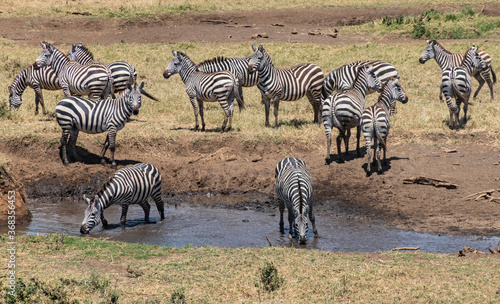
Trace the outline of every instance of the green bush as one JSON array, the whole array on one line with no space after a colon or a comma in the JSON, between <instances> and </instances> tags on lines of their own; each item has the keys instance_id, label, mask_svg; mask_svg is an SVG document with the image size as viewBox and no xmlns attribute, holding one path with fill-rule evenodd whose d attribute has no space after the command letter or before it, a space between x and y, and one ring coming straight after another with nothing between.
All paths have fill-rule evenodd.
<instances>
[{"instance_id":1,"label":"green bush","mask_svg":"<svg viewBox=\"0 0 500 304\"><path fill-rule=\"evenodd\" d=\"M277 269L272 262L266 262L266 265L262 268L260 272L261 272L260 278L263 285L263 288L267 291L273 291L278 289L283 284L284 280L283 278L279 277Z\"/></svg>"}]
</instances>

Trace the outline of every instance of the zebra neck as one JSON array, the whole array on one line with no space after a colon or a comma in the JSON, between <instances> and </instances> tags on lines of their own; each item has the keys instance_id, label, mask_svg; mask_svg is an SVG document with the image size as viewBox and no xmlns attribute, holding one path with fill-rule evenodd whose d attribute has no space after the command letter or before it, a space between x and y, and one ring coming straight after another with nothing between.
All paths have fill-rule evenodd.
<instances>
[{"instance_id":1,"label":"zebra neck","mask_svg":"<svg viewBox=\"0 0 500 304\"><path fill-rule=\"evenodd\" d=\"M361 74L360 76L359 74L353 86L353 88L350 92L363 99L364 100L366 96L367 89L366 76L365 74Z\"/></svg>"},{"instance_id":2,"label":"zebra neck","mask_svg":"<svg viewBox=\"0 0 500 304\"><path fill-rule=\"evenodd\" d=\"M181 69L179 73L180 76L184 83L186 84L192 76L193 74L196 70L196 65L189 60L190 59L185 60L187 59L183 60Z\"/></svg>"},{"instance_id":3,"label":"zebra neck","mask_svg":"<svg viewBox=\"0 0 500 304\"><path fill-rule=\"evenodd\" d=\"M70 61L68 57L57 49L54 50L52 65L51 63L51 65L55 72L59 75L59 73L61 73L63 69Z\"/></svg>"},{"instance_id":4,"label":"zebra neck","mask_svg":"<svg viewBox=\"0 0 500 304\"><path fill-rule=\"evenodd\" d=\"M469 53L471 52L468 52L463 61L461 65L459 66L465 69L469 75L473 74L473 71L475 70L475 66L474 68L472 60L472 54Z\"/></svg>"},{"instance_id":5,"label":"zebra neck","mask_svg":"<svg viewBox=\"0 0 500 304\"><path fill-rule=\"evenodd\" d=\"M27 68L22 71L17 76L12 84L12 89L16 95L22 95L22 94L25 90L28 84L29 77L28 76L30 68Z\"/></svg>"},{"instance_id":6,"label":"zebra neck","mask_svg":"<svg viewBox=\"0 0 500 304\"><path fill-rule=\"evenodd\" d=\"M442 69L446 68L450 66L450 64L453 65L453 59L454 61L453 54L452 54L443 48L439 45L435 45L434 48L435 55L434 58L435 60L441 68Z\"/></svg>"},{"instance_id":7,"label":"zebra neck","mask_svg":"<svg viewBox=\"0 0 500 304\"><path fill-rule=\"evenodd\" d=\"M377 102L377 105L383 108L385 112L389 113L389 109L391 108L391 102L393 98L392 98L390 90L384 90L381 94Z\"/></svg>"}]
</instances>

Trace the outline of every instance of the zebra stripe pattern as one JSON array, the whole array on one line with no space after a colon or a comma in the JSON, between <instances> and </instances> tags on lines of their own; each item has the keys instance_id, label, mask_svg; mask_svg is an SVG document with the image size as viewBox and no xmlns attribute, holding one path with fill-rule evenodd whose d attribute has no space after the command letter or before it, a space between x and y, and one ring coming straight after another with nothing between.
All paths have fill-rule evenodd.
<instances>
[{"instance_id":1,"label":"zebra stripe pattern","mask_svg":"<svg viewBox=\"0 0 500 304\"><path fill-rule=\"evenodd\" d=\"M469 102L472 86L471 73L476 69L484 69L485 64L484 63L481 56L477 52L477 48L473 46L465 53L463 61L459 67L450 67L443 69L442 78L441 90L445 97L447 105L449 109L450 115L449 127L452 129L458 129L460 126L459 122L460 106L462 102L464 103L463 107L464 115L464 123L467 123L467 113ZM452 98L455 98L456 105L453 105Z\"/></svg>"},{"instance_id":2,"label":"zebra stripe pattern","mask_svg":"<svg viewBox=\"0 0 500 304\"><path fill-rule=\"evenodd\" d=\"M279 202L280 218L280 232L284 234L284 227L283 214L286 205L288 211L289 231L289 238L293 238L293 231L298 235L300 243L306 243L306 237L308 230L308 217L313 226L314 237L318 237L312 203L313 183L312 178L307 169L305 162L297 158L285 158L276 165L275 172L275 176L276 180L275 185L277 197Z\"/></svg>"},{"instance_id":3,"label":"zebra stripe pattern","mask_svg":"<svg viewBox=\"0 0 500 304\"><path fill-rule=\"evenodd\" d=\"M447 50L435 40L426 40L427 45L418 61L422 64L431 59L434 58L437 63L442 70L442 71L447 68L460 66L464 60L465 55L462 53L452 53ZM493 86L496 82L496 75L493 68L490 55L484 51L478 50L477 52L484 62L485 67L482 69L473 69L470 74L472 76L479 82L479 86L475 92L473 98L475 99L486 81L490 90L490 98L492 102L494 98ZM442 101L442 89L438 98Z\"/></svg>"},{"instance_id":4,"label":"zebra stripe pattern","mask_svg":"<svg viewBox=\"0 0 500 304\"><path fill-rule=\"evenodd\" d=\"M229 119L229 122L226 132L232 129L232 118L234 109L233 102L235 98L241 111L244 107L244 102L240 94L241 90L240 85L236 77L230 72L226 71L222 71L211 73L207 73L199 71L197 66L185 53L173 51L173 59L169 63L163 74L164 78L167 79L178 72L186 87L186 91L194 110L195 120L195 130L199 130L198 113L200 114L202 126L201 130L205 131L205 124L203 112L203 101L210 102L218 101L225 113L225 117L220 132L224 132Z\"/></svg>"},{"instance_id":5,"label":"zebra stripe pattern","mask_svg":"<svg viewBox=\"0 0 500 304\"><path fill-rule=\"evenodd\" d=\"M132 83L136 82L137 78L137 73L135 69L132 65L125 61L117 61L112 63L104 64L94 60L93 53L85 46L81 43L77 44L73 44L71 49L68 51L67 55L70 59L79 63L83 65L94 64L103 64L110 70L113 81L113 93L119 93L123 91L127 88L127 83Z\"/></svg>"},{"instance_id":6,"label":"zebra stripe pattern","mask_svg":"<svg viewBox=\"0 0 500 304\"><path fill-rule=\"evenodd\" d=\"M336 127L340 131L337 140L338 162L344 162L341 152L341 141L344 140L345 146L345 153L349 154L349 139L351 135L350 128L357 128L357 147L356 149L358 156L361 156L359 145L360 135L360 128L359 126L362 114L366 107L365 101L366 93L369 87L379 92L380 88L380 82L373 72L373 67L357 66L356 69L358 70L353 89L342 93L337 93L329 96L323 101L322 114L323 123L325 127L325 131L327 139L327 155L325 161L326 166L330 164L331 133L332 127Z\"/></svg>"},{"instance_id":7,"label":"zebra stripe pattern","mask_svg":"<svg viewBox=\"0 0 500 304\"><path fill-rule=\"evenodd\" d=\"M152 197L157 207L159 213L162 221L164 218L164 204L161 198L161 176L159 170L153 165L144 163L140 163L130 167L117 170L113 176L106 182L102 185L100 189L92 200L88 199L84 194L84 201L89 205L85 211L85 216L80 229L81 234L87 234L102 221L104 227L108 226L104 216L104 209L118 202L122 207L121 224L125 228L128 209L130 204L137 204L141 206L145 215L145 221L149 223L150 206L146 199Z\"/></svg>"},{"instance_id":8,"label":"zebra stripe pattern","mask_svg":"<svg viewBox=\"0 0 500 304\"><path fill-rule=\"evenodd\" d=\"M109 69L105 66L101 64L82 65L74 61L70 61L69 57L50 44L45 42L41 42L43 49L35 63L35 68L41 68L45 66L51 66L56 73L59 80L65 96L75 96L89 95L89 98L96 100L107 97L110 93L112 89L112 80Z\"/></svg>"},{"instance_id":9,"label":"zebra stripe pattern","mask_svg":"<svg viewBox=\"0 0 500 304\"><path fill-rule=\"evenodd\" d=\"M367 156L367 167L366 169L367 175L371 173L371 146L372 138L374 141L374 151L375 149L374 161L376 156L378 172L382 172L381 155L381 149L383 149L383 160L386 165L386 147L387 139L390 127L390 116L395 114L396 100L404 103L408 103L408 97L401 87L398 78L391 78L382 86L382 91L378 99L377 103L369 107L363 112L361 120L361 129L365 139Z\"/></svg>"},{"instance_id":10,"label":"zebra stripe pattern","mask_svg":"<svg viewBox=\"0 0 500 304\"><path fill-rule=\"evenodd\" d=\"M398 71L394 66L386 62L378 60L371 60L369 61L357 61L350 63L332 71L323 81L322 92L322 100L326 99L331 94L335 91L341 93L347 90L351 90L353 88L356 77L356 71L355 67L362 66L373 67L373 72L379 80L381 84L385 84L390 78L398 77ZM366 94L370 94L376 91L370 88L369 88Z\"/></svg>"},{"instance_id":11,"label":"zebra stripe pattern","mask_svg":"<svg viewBox=\"0 0 500 304\"><path fill-rule=\"evenodd\" d=\"M32 65L22 70L22 71L17 75L12 84L8 87L9 93L9 104L11 109L18 109L22 103L22 95L28 85L35 91L35 115L37 115L39 111L39 104L41 105L43 114L46 114L42 90L44 89L49 90L59 90L62 88L55 72L50 66L37 69Z\"/></svg>"},{"instance_id":12,"label":"zebra stripe pattern","mask_svg":"<svg viewBox=\"0 0 500 304\"><path fill-rule=\"evenodd\" d=\"M56 107L56 118L58 123L62 129L61 144L61 156L62 160L65 165L69 164L66 147L68 143L68 136L70 136L69 141L75 159L79 160L76 150L76 142L80 131L92 134L107 132L106 140L100 155L101 161L105 165L104 155L109 147L111 154L110 160L112 164L112 167L116 168L116 163L114 159L116 133L124 127L128 119L132 114L137 115L141 104L141 92L144 82L138 86L135 82L133 85L128 84L128 89L116 99L108 98L98 103L85 98L72 96L62 99Z\"/></svg>"},{"instance_id":13,"label":"zebra stripe pattern","mask_svg":"<svg viewBox=\"0 0 500 304\"><path fill-rule=\"evenodd\" d=\"M261 92L265 108L266 121L264 126L269 127L269 118L270 102L272 101L274 105L275 129L279 127L278 116L279 104L280 100L289 101L294 101L306 96L314 109L314 123L320 123L321 93L323 78L323 73L320 67L314 64L309 63L305 63L289 68L276 68L273 63L271 58L264 49L261 44L258 49L253 43L252 46L254 53L251 57L248 68L251 73L258 72L259 82L258 86Z\"/></svg>"}]
</instances>

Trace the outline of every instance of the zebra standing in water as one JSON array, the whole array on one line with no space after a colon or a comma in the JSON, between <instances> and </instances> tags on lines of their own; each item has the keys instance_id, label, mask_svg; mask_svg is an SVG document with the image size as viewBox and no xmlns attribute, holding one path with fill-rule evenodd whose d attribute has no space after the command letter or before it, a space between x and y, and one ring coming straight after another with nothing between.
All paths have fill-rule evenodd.
<instances>
[{"instance_id":1,"label":"zebra standing in water","mask_svg":"<svg viewBox=\"0 0 500 304\"><path fill-rule=\"evenodd\" d=\"M9 94L9 103L11 109L18 109L22 103L22 95L28 85L35 91L35 115L38 114L39 103L41 105L43 114L46 114L42 90L44 89L49 90L58 90L62 89L56 74L54 70L49 66L37 69L32 65L21 71L10 86L8 86Z\"/></svg>"},{"instance_id":2,"label":"zebra standing in water","mask_svg":"<svg viewBox=\"0 0 500 304\"><path fill-rule=\"evenodd\" d=\"M251 56L241 58L232 58L218 57L208 60L206 60L198 64L198 69L203 72L210 73L221 71L229 71L235 75L238 79L240 84L240 88L245 87L249 87L256 86L259 80L257 73L249 73L248 68L249 63Z\"/></svg>"},{"instance_id":3,"label":"zebra standing in water","mask_svg":"<svg viewBox=\"0 0 500 304\"><path fill-rule=\"evenodd\" d=\"M345 153L348 154L349 139L351 134L350 128L357 128L357 145L356 149L358 156L361 156L359 144L360 138L360 123L362 114L366 107L365 101L366 93L369 87L379 92L380 88L380 82L373 72L373 67L357 66L357 71L353 89L344 92L331 95L323 101L322 116L324 126L327 139L327 155L325 161L326 166L330 164L331 132L333 126L339 130L339 134L336 138L337 142L338 162L344 162L340 147L343 138L345 145Z\"/></svg>"},{"instance_id":4,"label":"zebra standing in water","mask_svg":"<svg viewBox=\"0 0 500 304\"><path fill-rule=\"evenodd\" d=\"M109 147L111 154L110 160L112 164L112 167L116 168L116 163L114 157L116 133L124 127L128 119L132 114L137 115L141 106L141 92L145 82L138 85L136 83L127 85L127 90L116 99L108 98L98 103L85 98L72 96L63 99L56 105L56 118L58 123L62 129L61 146L61 157L65 166L69 164L66 147L68 143L68 136L70 135L69 143L72 149L73 156L76 160L80 159L76 153L76 142L80 131L87 133L94 134L108 132L103 148L100 155L101 163L105 165L104 155Z\"/></svg>"},{"instance_id":5,"label":"zebra standing in water","mask_svg":"<svg viewBox=\"0 0 500 304\"><path fill-rule=\"evenodd\" d=\"M306 96L314 109L314 122L319 124L321 113L321 93L323 78L323 73L320 67L314 64L305 63L285 69L275 67L270 57L261 44L258 49L253 43L252 45L254 53L251 57L248 68L251 73L258 72L259 82L258 86L261 92L263 101L265 105L265 111L266 119L265 126L269 128L269 118L270 102L272 101L274 105L275 126L276 130L279 126L278 121L279 100L294 101Z\"/></svg>"},{"instance_id":6,"label":"zebra standing in water","mask_svg":"<svg viewBox=\"0 0 500 304\"><path fill-rule=\"evenodd\" d=\"M153 165L144 163L140 163L130 167L117 170L113 176L106 182L102 185L100 189L92 200L88 199L84 194L84 200L88 206L85 212L85 216L80 229L81 234L87 234L96 226L101 222L105 228L108 224L104 217L104 210L115 203L119 203L122 207L122 213L120 221L123 228L125 226L128 209L130 204L139 204L144 211L145 217L145 221L149 223L150 206L146 199L152 197L157 207L159 213L162 221L164 218L164 204L161 198L161 176L159 170Z\"/></svg>"},{"instance_id":7,"label":"zebra standing in water","mask_svg":"<svg viewBox=\"0 0 500 304\"><path fill-rule=\"evenodd\" d=\"M469 100L472 88L472 84L471 75L475 69L484 69L485 65L481 57L477 52L477 47L473 46L465 53L463 61L459 67L450 67L443 69L441 89L446 99L446 103L449 109L450 117L449 127L458 129L460 127L459 120L460 106L463 101L464 104L463 108L464 114L464 123L467 123L467 111L469 103ZM452 100L453 96L457 105L453 105Z\"/></svg>"},{"instance_id":8,"label":"zebra standing in water","mask_svg":"<svg viewBox=\"0 0 500 304\"><path fill-rule=\"evenodd\" d=\"M418 61L422 64L431 59L434 58L437 63L442 70L452 67L457 67L461 65L464 59L464 53L452 53L448 51L435 40L426 40L427 45ZM488 84L490 91L490 98L492 102L494 98L493 86L496 82L496 75L493 69L490 55L483 51L478 50L477 52L483 60L485 67L482 69L473 69L470 75L474 77L479 83L479 85L473 96L474 100L476 98L485 82ZM439 98L442 102L442 90L440 90Z\"/></svg>"},{"instance_id":9,"label":"zebra standing in water","mask_svg":"<svg viewBox=\"0 0 500 304\"><path fill-rule=\"evenodd\" d=\"M108 68L101 64L82 65L69 59L69 57L47 42L41 42L43 49L35 63L35 68L41 68L45 66L51 66L56 73L59 80L65 96L75 96L89 95L90 98L96 101L105 98L110 95L112 88L112 80L110 72Z\"/></svg>"},{"instance_id":10,"label":"zebra standing in water","mask_svg":"<svg viewBox=\"0 0 500 304\"><path fill-rule=\"evenodd\" d=\"M371 60L369 61L356 61L334 70L324 79L322 89L322 100L326 99L331 94L335 91L339 93L352 89L357 75L357 66L364 66L373 67L373 72L379 80L381 84L385 84L391 77L398 77L398 71L394 66L386 62L378 60ZM370 88L369 88L366 94L370 94L376 91Z\"/></svg>"},{"instance_id":11,"label":"zebra standing in water","mask_svg":"<svg viewBox=\"0 0 500 304\"><path fill-rule=\"evenodd\" d=\"M361 122L361 128L366 142L367 176L371 171L371 143L374 138L374 151L375 149L374 162L376 157L379 172L382 172L381 159L381 147L383 150L383 156L384 164L386 164L386 148L387 138L390 127L390 117L395 113L396 101L400 101L404 104L408 102L408 97L399 84L399 78L390 78L382 87L381 93L376 104L366 108L362 115Z\"/></svg>"},{"instance_id":12,"label":"zebra standing in water","mask_svg":"<svg viewBox=\"0 0 500 304\"><path fill-rule=\"evenodd\" d=\"M313 213L312 197L313 189L313 180L307 169L306 164L301 159L295 158L285 158L276 165L275 172L275 187L279 203L280 217L280 232L284 234L284 227L283 214L286 205L288 211L289 231L289 238L293 238L293 230L298 235L300 244L306 243L306 237L308 229L308 217L313 225L313 232L317 238L318 234Z\"/></svg>"},{"instance_id":13,"label":"zebra standing in water","mask_svg":"<svg viewBox=\"0 0 500 304\"><path fill-rule=\"evenodd\" d=\"M194 110L195 120L195 130L199 130L198 115L198 110L201 117L202 129L200 130L205 131L205 124L203 112L203 101L209 102L218 101L225 113L225 117L220 132L224 132L229 118L229 124L226 131L230 131L232 126L232 119L234 108L233 101L236 98L240 110L244 108L244 102L240 94L241 90L237 78L230 71L222 71L211 73L207 73L199 71L197 66L185 53L173 51L173 59L169 63L163 74L164 78L167 79L178 72L186 87L186 91Z\"/></svg>"}]
</instances>

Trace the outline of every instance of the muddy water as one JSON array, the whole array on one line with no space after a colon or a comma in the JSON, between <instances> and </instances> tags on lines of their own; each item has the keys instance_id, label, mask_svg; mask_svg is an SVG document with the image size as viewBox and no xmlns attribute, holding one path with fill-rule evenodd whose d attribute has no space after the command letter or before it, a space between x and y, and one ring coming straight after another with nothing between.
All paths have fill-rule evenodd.
<instances>
[{"instance_id":1,"label":"muddy water","mask_svg":"<svg viewBox=\"0 0 500 304\"><path fill-rule=\"evenodd\" d=\"M124 229L118 224L122 207L112 206L104 211L110 227L104 230L100 224L89 233L93 237L106 237L112 240L136 243L178 247L209 245L223 247L263 247L269 245L268 240L274 246L290 246L331 251L354 252L373 252L390 250L395 247L420 247L422 251L448 253L456 252L465 245L483 251L488 251L488 246L496 247L500 237L485 238L478 236L455 236L424 234L382 227L364 220L339 217L318 213L316 219L320 237L315 239L310 226L307 245L301 246L291 243L287 236L288 232L288 225L285 213L285 235L279 234L279 211L270 209L265 212L248 210L205 207L204 203L210 202L210 197L202 195L189 198L197 205L179 202L178 206L166 205L164 221L160 221L156 208L153 203L151 210L151 220L156 223L146 224L143 220L143 211L139 206L133 205L129 208L127 225ZM33 221L26 225L16 227L18 234L45 234L54 233L82 237L79 230L86 206L83 202L64 199L52 203L47 200L33 199L29 207L33 214ZM251 199L251 196L229 196L217 198L225 203L238 203L238 201ZM1 234L6 233L0 229Z\"/></svg>"}]
</instances>

